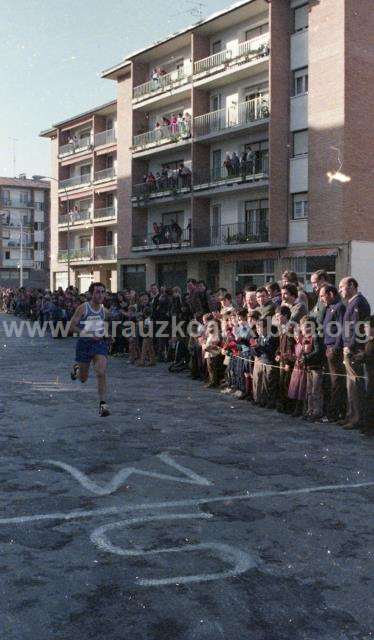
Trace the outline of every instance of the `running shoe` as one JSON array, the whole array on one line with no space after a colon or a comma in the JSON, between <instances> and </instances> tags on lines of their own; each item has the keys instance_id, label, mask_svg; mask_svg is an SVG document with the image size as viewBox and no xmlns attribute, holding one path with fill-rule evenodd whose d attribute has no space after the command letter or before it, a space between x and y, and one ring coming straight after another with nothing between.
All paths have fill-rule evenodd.
<instances>
[{"instance_id":1,"label":"running shoe","mask_svg":"<svg viewBox=\"0 0 374 640\"><path fill-rule=\"evenodd\" d=\"M74 364L70 374L71 380L73 381L77 380L78 376L79 366L78 364Z\"/></svg>"},{"instance_id":2,"label":"running shoe","mask_svg":"<svg viewBox=\"0 0 374 640\"><path fill-rule=\"evenodd\" d=\"M110 415L110 412L108 406L105 402L101 402L99 408L99 415L102 417L106 417Z\"/></svg>"}]
</instances>

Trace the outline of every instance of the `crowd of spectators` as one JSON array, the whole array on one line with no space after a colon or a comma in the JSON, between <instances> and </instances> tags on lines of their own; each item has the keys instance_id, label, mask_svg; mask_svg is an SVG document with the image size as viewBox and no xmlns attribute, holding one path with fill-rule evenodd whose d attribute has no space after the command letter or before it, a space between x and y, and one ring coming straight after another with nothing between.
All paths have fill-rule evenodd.
<instances>
[{"instance_id":1,"label":"crowd of spectators","mask_svg":"<svg viewBox=\"0 0 374 640\"><path fill-rule=\"evenodd\" d=\"M367 435L374 435L374 319L369 304L352 276L344 278L336 289L325 272L321 270L311 275L312 294L306 292L293 271L285 271L281 283L273 282L259 287L248 285L234 297L225 289L210 292L203 281L188 280L186 294L179 287L167 288L153 284L148 292L139 293L131 288L116 294L108 292L105 302L111 319L118 322L112 337L111 357L128 357L128 362L135 366L154 366L157 361L168 362L170 372L189 371L193 378L202 380L208 388L219 388L221 392L250 402L258 407L270 409L312 422L337 423L348 429L360 429ZM4 311L42 322L46 320L68 322L78 305L88 298L73 287L53 292L21 288L17 290L2 289L0 302ZM128 334L123 328L131 326Z\"/></svg>"}]
</instances>

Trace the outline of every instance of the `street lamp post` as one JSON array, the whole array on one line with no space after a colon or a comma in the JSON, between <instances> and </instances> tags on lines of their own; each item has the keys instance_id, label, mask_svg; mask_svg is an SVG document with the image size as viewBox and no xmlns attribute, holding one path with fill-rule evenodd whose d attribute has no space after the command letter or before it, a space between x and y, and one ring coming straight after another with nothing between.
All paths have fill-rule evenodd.
<instances>
[{"instance_id":1,"label":"street lamp post","mask_svg":"<svg viewBox=\"0 0 374 640\"><path fill-rule=\"evenodd\" d=\"M23 223L22 216L21 214L20 229L20 267L19 265L20 273L20 288L23 287Z\"/></svg>"}]
</instances>

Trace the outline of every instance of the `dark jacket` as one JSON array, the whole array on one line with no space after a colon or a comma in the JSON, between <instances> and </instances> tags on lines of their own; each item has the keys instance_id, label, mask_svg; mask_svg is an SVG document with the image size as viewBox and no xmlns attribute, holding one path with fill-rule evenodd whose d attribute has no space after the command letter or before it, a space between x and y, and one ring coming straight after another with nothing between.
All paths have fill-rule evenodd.
<instances>
[{"instance_id":1,"label":"dark jacket","mask_svg":"<svg viewBox=\"0 0 374 640\"><path fill-rule=\"evenodd\" d=\"M364 322L368 320L370 316L370 305L364 296L360 292L352 300L347 303L343 321L343 346L353 352L364 349L364 342L363 337L365 333L364 328Z\"/></svg>"},{"instance_id":2,"label":"dark jacket","mask_svg":"<svg viewBox=\"0 0 374 640\"><path fill-rule=\"evenodd\" d=\"M319 335L314 335L312 342L312 349L310 353L303 353L303 361L305 365L308 369L317 370L321 369L324 363L325 359L325 349L324 345L323 340Z\"/></svg>"},{"instance_id":3,"label":"dark jacket","mask_svg":"<svg viewBox=\"0 0 374 640\"><path fill-rule=\"evenodd\" d=\"M345 313L345 304L337 297L331 304L327 306L323 324L324 343L326 347L332 348L337 351L343 348L342 332L343 330L343 321Z\"/></svg>"},{"instance_id":4,"label":"dark jacket","mask_svg":"<svg viewBox=\"0 0 374 640\"><path fill-rule=\"evenodd\" d=\"M253 356L260 357L263 359L265 363L273 363L275 360L275 356L277 351L278 345L278 339L271 334L266 336L259 336L257 346L251 348L251 352Z\"/></svg>"}]
</instances>

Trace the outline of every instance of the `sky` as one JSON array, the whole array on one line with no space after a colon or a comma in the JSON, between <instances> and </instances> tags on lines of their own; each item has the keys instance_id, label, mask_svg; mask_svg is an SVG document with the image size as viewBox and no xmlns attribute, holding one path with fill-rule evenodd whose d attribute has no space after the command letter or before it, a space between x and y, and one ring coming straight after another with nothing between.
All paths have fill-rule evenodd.
<instances>
[{"instance_id":1,"label":"sky","mask_svg":"<svg viewBox=\"0 0 374 640\"><path fill-rule=\"evenodd\" d=\"M13 176L23 172L29 175L50 175L50 144L48 140L39 138L38 133L57 122L116 98L116 82L100 78L101 71L118 63L130 53L197 21L195 0L185 0L181 3L171 3L164 0L27 0L0 0L0 59L1 63L0 140L0 176ZM203 18L231 4L232 0L205 0L202 7ZM13 145L15 149L15 172L13 161Z\"/></svg>"}]
</instances>

